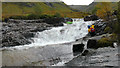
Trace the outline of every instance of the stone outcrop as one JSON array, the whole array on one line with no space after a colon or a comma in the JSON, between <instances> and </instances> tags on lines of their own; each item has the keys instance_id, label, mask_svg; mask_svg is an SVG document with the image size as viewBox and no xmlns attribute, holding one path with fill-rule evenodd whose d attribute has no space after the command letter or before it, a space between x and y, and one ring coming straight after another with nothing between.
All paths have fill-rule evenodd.
<instances>
[{"instance_id":1,"label":"stone outcrop","mask_svg":"<svg viewBox=\"0 0 120 68\"><path fill-rule=\"evenodd\" d=\"M3 25L1 30L2 32L2 39L0 41L2 41L2 44L0 44L0 47L3 47L16 46L27 44L30 44L32 40L31 38L35 36L34 35L37 33L35 32L39 32L50 29L50 27L52 27L63 26L64 18L53 18L51 19L45 19L31 20L19 20L11 19L7 19L7 21L2 23Z\"/></svg>"},{"instance_id":2,"label":"stone outcrop","mask_svg":"<svg viewBox=\"0 0 120 68\"><path fill-rule=\"evenodd\" d=\"M97 17L99 16L94 15L91 15L84 17L84 21L92 21L100 19Z\"/></svg>"}]
</instances>

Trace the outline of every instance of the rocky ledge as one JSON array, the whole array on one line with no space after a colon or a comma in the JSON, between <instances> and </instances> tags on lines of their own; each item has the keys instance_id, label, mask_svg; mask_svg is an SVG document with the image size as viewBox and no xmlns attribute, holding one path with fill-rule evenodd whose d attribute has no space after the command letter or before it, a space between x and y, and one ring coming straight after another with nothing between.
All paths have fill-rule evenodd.
<instances>
[{"instance_id":1,"label":"rocky ledge","mask_svg":"<svg viewBox=\"0 0 120 68\"><path fill-rule=\"evenodd\" d=\"M1 31L2 33L2 37L0 41L2 41L2 44L0 44L0 47L6 47L15 46L27 44L30 44L32 40L31 39L33 36L34 38L35 33L38 32L50 29L50 27L64 26L63 25L64 19L62 18L55 18L51 19L46 19L40 20L42 19L36 20L19 20L9 19L6 24L6 22L2 22L2 27Z\"/></svg>"}]
</instances>

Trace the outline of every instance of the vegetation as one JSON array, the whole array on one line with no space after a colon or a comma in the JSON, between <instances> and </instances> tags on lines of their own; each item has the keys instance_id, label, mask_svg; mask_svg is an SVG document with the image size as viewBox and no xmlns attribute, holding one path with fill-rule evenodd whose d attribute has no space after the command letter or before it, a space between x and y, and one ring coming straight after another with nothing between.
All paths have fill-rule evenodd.
<instances>
[{"instance_id":1,"label":"vegetation","mask_svg":"<svg viewBox=\"0 0 120 68\"><path fill-rule=\"evenodd\" d=\"M113 15L114 10L112 8L114 7L110 4L113 4L109 2L110 3L106 2L102 2L102 3L97 4L95 8L93 9L92 13L95 14L101 18L106 22L107 22L107 26L104 31L107 33L113 33L110 37L106 38L106 37L99 40L98 43L98 47L111 46L113 45L113 42L120 42L120 30L119 32L120 26L120 1L118 4L117 16ZM117 20L114 19L118 18L117 19Z\"/></svg>"},{"instance_id":2,"label":"vegetation","mask_svg":"<svg viewBox=\"0 0 120 68\"><path fill-rule=\"evenodd\" d=\"M98 47L109 47L107 46L113 47L113 42L109 41L111 40L107 38L103 38L99 40L98 39L97 46Z\"/></svg>"},{"instance_id":3,"label":"vegetation","mask_svg":"<svg viewBox=\"0 0 120 68\"><path fill-rule=\"evenodd\" d=\"M112 31L110 27L108 25L104 30L105 33L112 33Z\"/></svg>"},{"instance_id":4,"label":"vegetation","mask_svg":"<svg viewBox=\"0 0 120 68\"><path fill-rule=\"evenodd\" d=\"M118 6L117 19L118 19L117 23L115 23L114 27L114 31L117 35L118 37L118 41L120 44L120 29L119 31L120 27L120 2L118 2Z\"/></svg>"},{"instance_id":5,"label":"vegetation","mask_svg":"<svg viewBox=\"0 0 120 68\"><path fill-rule=\"evenodd\" d=\"M96 15L105 20L109 20L110 15L111 17L111 13L112 7L111 9L111 4L107 2L103 2L101 3L96 6L97 7L96 10L97 8Z\"/></svg>"},{"instance_id":6,"label":"vegetation","mask_svg":"<svg viewBox=\"0 0 120 68\"><path fill-rule=\"evenodd\" d=\"M31 3L27 2L26 3L22 2L24 3L7 2L8 3L5 2L3 3L1 4L3 4L2 7L3 12L2 13L2 18L5 19L3 18L8 18L12 16L20 16L21 18L21 16L25 17L31 14L40 15L38 16L43 15L54 15L58 17L60 16L63 17L67 17L80 18L85 16L89 14L86 13L73 11L73 9L72 9L64 3L62 2L56 3L58 2L45 3L47 2L29 2Z\"/></svg>"}]
</instances>

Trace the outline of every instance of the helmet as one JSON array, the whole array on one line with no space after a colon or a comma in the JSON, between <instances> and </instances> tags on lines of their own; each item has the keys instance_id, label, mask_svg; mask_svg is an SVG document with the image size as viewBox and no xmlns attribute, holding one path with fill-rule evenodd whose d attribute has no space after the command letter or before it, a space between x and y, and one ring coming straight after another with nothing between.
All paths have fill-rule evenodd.
<instances>
[{"instance_id":1,"label":"helmet","mask_svg":"<svg viewBox=\"0 0 120 68\"><path fill-rule=\"evenodd\" d=\"M92 26L88 25L88 29L89 28Z\"/></svg>"}]
</instances>

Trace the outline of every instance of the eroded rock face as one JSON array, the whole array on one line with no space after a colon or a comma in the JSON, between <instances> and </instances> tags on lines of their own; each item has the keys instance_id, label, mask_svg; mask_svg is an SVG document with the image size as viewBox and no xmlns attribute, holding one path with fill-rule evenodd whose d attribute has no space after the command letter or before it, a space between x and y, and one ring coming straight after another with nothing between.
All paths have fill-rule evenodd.
<instances>
[{"instance_id":1,"label":"eroded rock face","mask_svg":"<svg viewBox=\"0 0 120 68\"><path fill-rule=\"evenodd\" d=\"M29 44L31 42L25 38L24 35L20 34L22 33L12 31L12 32L7 33L4 35L3 36L2 43L2 47L7 46L15 46L20 45Z\"/></svg>"},{"instance_id":2,"label":"eroded rock face","mask_svg":"<svg viewBox=\"0 0 120 68\"><path fill-rule=\"evenodd\" d=\"M1 31L2 31L2 40L1 38L2 44L0 44L0 47L4 47L15 46L27 44L30 44L31 42L31 38L35 36L34 35L37 33L35 32L39 32L50 29L50 27L52 27L63 26L64 18L49 18L45 19L31 20L21 20L9 19L1 24L3 24Z\"/></svg>"},{"instance_id":3,"label":"eroded rock face","mask_svg":"<svg viewBox=\"0 0 120 68\"><path fill-rule=\"evenodd\" d=\"M53 26L45 23L27 23L23 22L17 23L13 22L15 23L12 22L8 23L10 22L6 23L4 21L2 29L2 44L0 44L0 47L4 47L15 46L27 44L30 44L31 42L30 38L31 38L32 36L33 38L36 33L36 32L40 31L38 32L45 30L50 29L48 28Z\"/></svg>"},{"instance_id":4,"label":"eroded rock face","mask_svg":"<svg viewBox=\"0 0 120 68\"><path fill-rule=\"evenodd\" d=\"M107 23L102 21L98 21L92 25L95 25L95 28L94 26L96 34L99 35L105 34L105 32L104 31L107 26Z\"/></svg>"}]
</instances>

